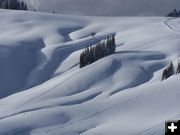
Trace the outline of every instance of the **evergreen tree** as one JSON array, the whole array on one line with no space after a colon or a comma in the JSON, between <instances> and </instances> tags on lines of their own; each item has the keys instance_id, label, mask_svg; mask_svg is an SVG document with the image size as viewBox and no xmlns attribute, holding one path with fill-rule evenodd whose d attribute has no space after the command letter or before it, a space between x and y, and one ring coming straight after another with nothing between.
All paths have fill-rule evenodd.
<instances>
[{"instance_id":1,"label":"evergreen tree","mask_svg":"<svg viewBox=\"0 0 180 135\"><path fill-rule=\"evenodd\" d=\"M116 44L115 39L115 35L113 35L112 38L112 45L113 45L112 50L113 54L116 50Z\"/></svg>"},{"instance_id":2,"label":"evergreen tree","mask_svg":"<svg viewBox=\"0 0 180 135\"><path fill-rule=\"evenodd\" d=\"M93 53L94 55L93 51L93 47L91 45L90 50L89 59L90 63L93 63L94 61L94 57Z\"/></svg>"},{"instance_id":3,"label":"evergreen tree","mask_svg":"<svg viewBox=\"0 0 180 135\"><path fill-rule=\"evenodd\" d=\"M9 6L7 0L5 3L5 9L9 9Z\"/></svg>"},{"instance_id":4,"label":"evergreen tree","mask_svg":"<svg viewBox=\"0 0 180 135\"><path fill-rule=\"evenodd\" d=\"M27 4L25 2L24 10L28 10Z\"/></svg>"},{"instance_id":5,"label":"evergreen tree","mask_svg":"<svg viewBox=\"0 0 180 135\"><path fill-rule=\"evenodd\" d=\"M180 72L180 60L178 58L178 66L177 67L176 74L179 74Z\"/></svg>"},{"instance_id":6,"label":"evergreen tree","mask_svg":"<svg viewBox=\"0 0 180 135\"><path fill-rule=\"evenodd\" d=\"M173 12L173 17L177 17L178 15L178 13L176 9L174 9Z\"/></svg>"},{"instance_id":7,"label":"evergreen tree","mask_svg":"<svg viewBox=\"0 0 180 135\"><path fill-rule=\"evenodd\" d=\"M23 1L21 1L20 6L20 10L24 10L24 8L25 6Z\"/></svg>"},{"instance_id":8,"label":"evergreen tree","mask_svg":"<svg viewBox=\"0 0 180 135\"><path fill-rule=\"evenodd\" d=\"M161 80L163 81L164 80L168 78L167 75L168 77L167 73L167 69L164 69L163 72Z\"/></svg>"},{"instance_id":9,"label":"evergreen tree","mask_svg":"<svg viewBox=\"0 0 180 135\"><path fill-rule=\"evenodd\" d=\"M168 67L168 77L172 76L174 73L174 67L172 62L171 61Z\"/></svg>"},{"instance_id":10,"label":"evergreen tree","mask_svg":"<svg viewBox=\"0 0 180 135\"><path fill-rule=\"evenodd\" d=\"M84 67L85 66L84 59L84 53L83 51L80 55L80 68Z\"/></svg>"},{"instance_id":11,"label":"evergreen tree","mask_svg":"<svg viewBox=\"0 0 180 135\"><path fill-rule=\"evenodd\" d=\"M174 74L174 67L172 62L170 62L170 64L163 70L162 79L161 78L162 81L168 78Z\"/></svg>"},{"instance_id":12,"label":"evergreen tree","mask_svg":"<svg viewBox=\"0 0 180 135\"><path fill-rule=\"evenodd\" d=\"M4 1L0 0L0 8L3 8L3 2Z\"/></svg>"},{"instance_id":13,"label":"evergreen tree","mask_svg":"<svg viewBox=\"0 0 180 135\"><path fill-rule=\"evenodd\" d=\"M20 2L18 2L17 5L16 5L18 10L20 10Z\"/></svg>"},{"instance_id":14,"label":"evergreen tree","mask_svg":"<svg viewBox=\"0 0 180 135\"><path fill-rule=\"evenodd\" d=\"M179 18L180 16L180 11L179 9L178 16Z\"/></svg>"}]
</instances>

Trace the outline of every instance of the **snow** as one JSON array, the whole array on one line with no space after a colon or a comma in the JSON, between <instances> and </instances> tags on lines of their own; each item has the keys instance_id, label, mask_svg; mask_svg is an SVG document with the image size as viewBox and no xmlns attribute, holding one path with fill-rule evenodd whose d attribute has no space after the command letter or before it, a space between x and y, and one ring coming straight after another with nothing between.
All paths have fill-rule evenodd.
<instances>
[{"instance_id":1,"label":"snow","mask_svg":"<svg viewBox=\"0 0 180 135\"><path fill-rule=\"evenodd\" d=\"M0 23L0 59L1 63L0 70L0 87L1 91L0 96L0 135L7 135L97 135L140 135L149 134L164 135L164 121L171 119L176 119L180 118L180 112L179 83L180 75L174 75L165 81L161 81L162 72L165 66L171 61L176 65L180 50L180 27L179 25L180 19L161 17L88 17L57 15L40 13L17 11L0 10L0 17L4 19ZM109 36L107 35L116 33L117 50L115 54L109 56L99 60L92 64L81 69L79 67L79 55L87 45L93 45ZM95 37L91 37L92 32L96 33Z\"/></svg>"}]
</instances>

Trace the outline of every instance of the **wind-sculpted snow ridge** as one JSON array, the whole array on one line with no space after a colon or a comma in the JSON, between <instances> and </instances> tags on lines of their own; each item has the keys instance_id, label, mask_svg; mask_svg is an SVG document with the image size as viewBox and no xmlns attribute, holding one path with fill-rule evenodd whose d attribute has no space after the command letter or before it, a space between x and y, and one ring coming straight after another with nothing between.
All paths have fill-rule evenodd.
<instances>
[{"instance_id":1,"label":"wind-sculpted snow ridge","mask_svg":"<svg viewBox=\"0 0 180 135\"><path fill-rule=\"evenodd\" d=\"M179 83L180 75L174 75L166 80L161 81L162 73L165 66L172 60L176 65L180 50L180 42L179 19L150 17L152 18L140 17L82 17L39 13L18 11L12 11L0 10L0 17L4 18L0 23L0 89L0 135L142 135L151 134L160 135L164 134L164 121L171 119L178 119L180 112ZM80 69L79 66L79 57L81 52L89 45L93 45L100 41L105 39L108 35L116 33L116 53L107 57L101 59L92 64ZM96 35L91 36L92 32Z\"/></svg>"}]
</instances>

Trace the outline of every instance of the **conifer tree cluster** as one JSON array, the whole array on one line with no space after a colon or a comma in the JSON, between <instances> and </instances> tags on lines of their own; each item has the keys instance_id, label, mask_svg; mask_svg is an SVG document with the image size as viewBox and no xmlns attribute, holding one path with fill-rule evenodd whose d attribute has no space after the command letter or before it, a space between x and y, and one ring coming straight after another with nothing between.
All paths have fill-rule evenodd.
<instances>
[{"instance_id":1,"label":"conifer tree cluster","mask_svg":"<svg viewBox=\"0 0 180 135\"><path fill-rule=\"evenodd\" d=\"M173 11L167 14L167 17L180 17L180 9L179 11L176 9L173 10Z\"/></svg>"},{"instance_id":2,"label":"conifer tree cluster","mask_svg":"<svg viewBox=\"0 0 180 135\"><path fill-rule=\"evenodd\" d=\"M168 66L163 70L162 79L161 78L162 81L168 78L176 73L177 74L179 74L180 72L180 60L178 59L177 69L175 70L174 66L172 62L171 61L169 65L168 63Z\"/></svg>"},{"instance_id":3,"label":"conifer tree cluster","mask_svg":"<svg viewBox=\"0 0 180 135\"><path fill-rule=\"evenodd\" d=\"M28 10L27 4L23 1L21 0L22 1L16 0L0 0L0 8L5 9L21 10Z\"/></svg>"},{"instance_id":4,"label":"conifer tree cluster","mask_svg":"<svg viewBox=\"0 0 180 135\"><path fill-rule=\"evenodd\" d=\"M108 36L107 39L98 43L94 46L89 47L89 45L80 55L80 68L81 68L93 63L94 62L102 58L111 54L115 53L116 47L115 39L115 35L110 35L112 36Z\"/></svg>"},{"instance_id":5,"label":"conifer tree cluster","mask_svg":"<svg viewBox=\"0 0 180 135\"><path fill-rule=\"evenodd\" d=\"M174 67L172 62L170 62L170 64L163 70L162 81L168 78L174 74Z\"/></svg>"}]
</instances>

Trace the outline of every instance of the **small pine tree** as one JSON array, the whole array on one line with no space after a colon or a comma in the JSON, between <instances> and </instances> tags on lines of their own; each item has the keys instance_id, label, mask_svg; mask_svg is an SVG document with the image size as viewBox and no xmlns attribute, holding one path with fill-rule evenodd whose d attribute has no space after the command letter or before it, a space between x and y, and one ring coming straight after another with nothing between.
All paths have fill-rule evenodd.
<instances>
[{"instance_id":1,"label":"small pine tree","mask_svg":"<svg viewBox=\"0 0 180 135\"><path fill-rule=\"evenodd\" d=\"M178 15L178 13L176 9L174 9L173 12L173 17L177 17Z\"/></svg>"},{"instance_id":2,"label":"small pine tree","mask_svg":"<svg viewBox=\"0 0 180 135\"><path fill-rule=\"evenodd\" d=\"M20 6L20 10L24 10L24 3L25 2L21 1Z\"/></svg>"},{"instance_id":3,"label":"small pine tree","mask_svg":"<svg viewBox=\"0 0 180 135\"><path fill-rule=\"evenodd\" d=\"M84 53L83 51L80 55L80 68L84 67L85 65L85 64L84 61L85 63L84 58Z\"/></svg>"},{"instance_id":4,"label":"small pine tree","mask_svg":"<svg viewBox=\"0 0 180 135\"><path fill-rule=\"evenodd\" d=\"M167 69L164 69L163 72L161 80L162 81L168 78L167 75Z\"/></svg>"},{"instance_id":5,"label":"small pine tree","mask_svg":"<svg viewBox=\"0 0 180 135\"><path fill-rule=\"evenodd\" d=\"M176 70L176 74L179 74L180 72L180 60L178 58L178 65Z\"/></svg>"},{"instance_id":6,"label":"small pine tree","mask_svg":"<svg viewBox=\"0 0 180 135\"><path fill-rule=\"evenodd\" d=\"M174 71L174 67L172 62L170 62L170 63L163 71L162 78L161 79L162 81L166 79L175 74Z\"/></svg>"},{"instance_id":7,"label":"small pine tree","mask_svg":"<svg viewBox=\"0 0 180 135\"><path fill-rule=\"evenodd\" d=\"M179 9L178 16L179 18L180 16L180 11Z\"/></svg>"},{"instance_id":8,"label":"small pine tree","mask_svg":"<svg viewBox=\"0 0 180 135\"><path fill-rule=\"evenodd\" d=\"M112 44L113 48L112 46L112 52L115 53L116 49L116 48L115 35L113 35L112 38Z\"/></svg>"},{"instance_id":9,"label":"small pine tree","mask_svg":"<svg viewBox=\"0 0 180 135\"><path fill-rule=\"evenodd\" d=\"M7 1L5 4L5 9L9 9L9 6Z\"/></svg>"},{"instance_id":10,"label":"small pine tree","mask_svg":"<svg viewBox=\"0 0 180 135\"><path fill-rule=\"evenodd\" d=\"M20 10L20 3L19 1L16 5L16 9Z\"/></svg>"},{"instance_id":11,"label":"small pine tree","mask_svg":"<svg viewBox=\"0 0 180 135\"><path fill-rule=\"evenodd\" d=\"M170 62L170 64L168 68L168 77L172 76L174 73L174 67L172 62Z\"/></svg>"},{"instance_id":12,"label":"small pine tree","mask_svg":"<svg viewBox=\"0 0 180 135\"><path fill-rule=\"evenodd\" d=\"M28 10L28 7L26 3L25 2L24 10Z\"/></svg>"}]
</instances>

